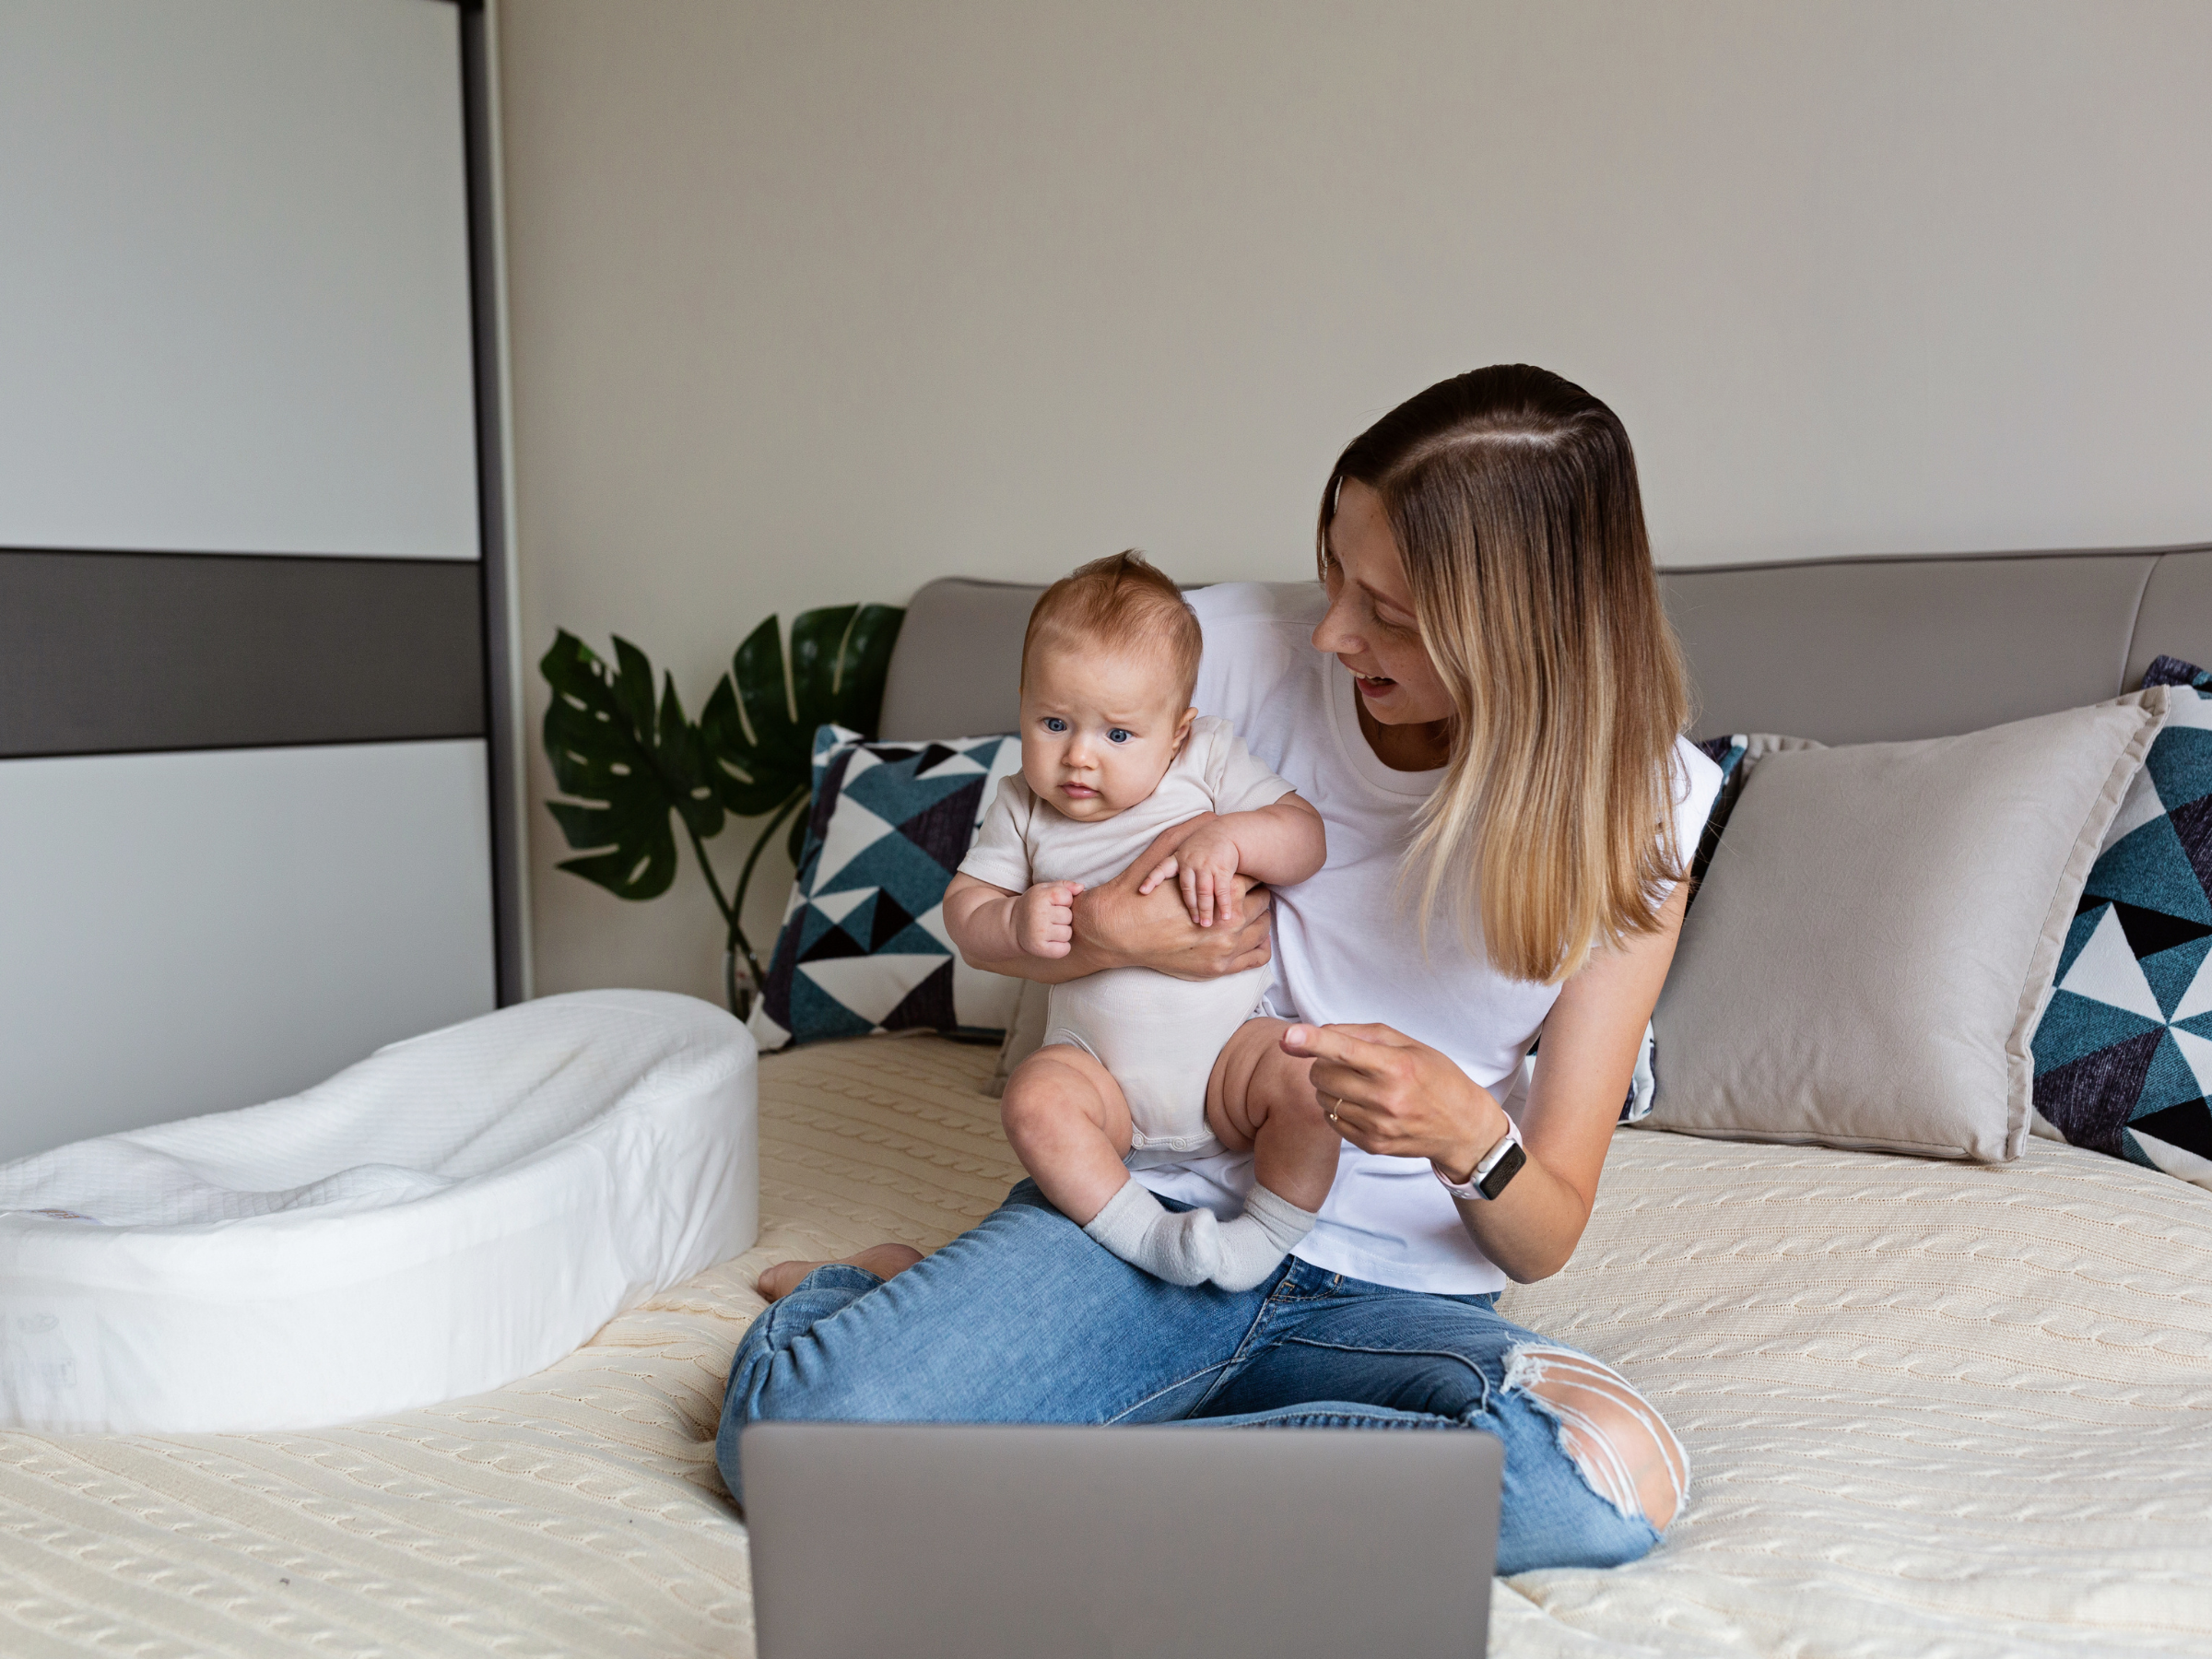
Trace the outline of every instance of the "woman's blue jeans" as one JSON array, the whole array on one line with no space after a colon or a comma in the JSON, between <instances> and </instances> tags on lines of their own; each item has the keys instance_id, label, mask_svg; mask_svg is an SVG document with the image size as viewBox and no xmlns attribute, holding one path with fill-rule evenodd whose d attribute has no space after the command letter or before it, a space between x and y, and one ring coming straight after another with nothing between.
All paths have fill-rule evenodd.
<instances>
[{"instance_id":1,"label":"woman's blue jeans","mask_svg":"<svg viewBox=\"0 0 2212 1659\"><path fill-rule=\"evenodd\" d=\"M735 1356L717 1441L717 1459L731 1493L742 1503L739 1430L762 1419L1135 1424L1204 1420L1210 1424L1488 1431L1506 1446L1499 1573L1557 1566L1610 1566L1642 1557L1657 1538L1651 1525L1598 1497L1559 1443L1558 1424L1505 1375L1518 1347L1555 1347L1498 1316L1492 1296L1451 1297L1395 1289L1333 1275L1294 1259L1251 1292L1169 1286L1097 1246L1024 1180L983 1223L888 1282L844 1264L821 1267L753 1323Z\"/></svg>"}]
</instances>

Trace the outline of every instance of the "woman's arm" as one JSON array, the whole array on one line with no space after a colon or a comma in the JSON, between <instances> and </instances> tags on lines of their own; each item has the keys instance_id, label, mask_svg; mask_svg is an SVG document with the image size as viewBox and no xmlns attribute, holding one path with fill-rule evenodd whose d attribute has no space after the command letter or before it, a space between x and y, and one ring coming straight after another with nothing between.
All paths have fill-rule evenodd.
<instances>
[{"instance_id":1,"label":"woman's arm","mask_svg":"<svg viewBox=\"0 0 2212 1659\"><path fill-rule=\"evenodd\" d=\"M1688 891L1679 884L1662 912L1660 930L1600 957L1566 983L1544 1025L1542 1052L1521 1126L1527 1163L1496 1200L1456 1201L1462 1223L1488 1258L1516 1282L1532 1282L1556 1273L1569 1260L1587 1224L1604 1159L1628 1089L1641 1040L1674 954ZM1385 1026L1292 1026L1281 1043L1287 1054L1312 1058L1311 1084L1337 1112L1338 1130L1358 1147L1379 1154L1422 1157L1459 1183L1506 1134L1507 1118L1494 1098L1444 1055Z\"/></svg>"},{"instance_id":2,"label":"woman's arm","mask_svg":"<svg viewBox=\"0 0 2212 1659\"><path fill-rule=\"evenodd\" d=\"M1166 829L1121 876L1080 893L1074 900L1069 953L1057 959L994 954L990 940L979 939L961 943L962 958L978 969L1047 983L1059 983L1117 966L1143 966L1180 978L1201 981L1265 964L1270 959L1268 896L1265 888L1237 881L1238 922L1202 929L1191 921L1179 890L1167 885L1143 895L1137 891L1145 876L1189 830L1189 821ZM982 899L1009 896L971 877L956 877L946 899L947 932L952 932L954 898L970 887L982 889Z\"/></svg>"}]
</instances>

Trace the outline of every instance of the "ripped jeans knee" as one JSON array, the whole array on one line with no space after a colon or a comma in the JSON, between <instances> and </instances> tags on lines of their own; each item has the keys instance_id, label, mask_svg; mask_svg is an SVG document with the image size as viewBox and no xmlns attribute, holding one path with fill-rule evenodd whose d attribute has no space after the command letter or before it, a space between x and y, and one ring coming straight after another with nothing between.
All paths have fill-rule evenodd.
<instances>
[{"instance_id":1,"label":"ripped jeans knee","mask_svg":"<svg viewBox=\"0 0 2212 1659\"><path fill-rule=\"evenodd\" d=\"M1688 1454L1656 1409L1614 1369L1584 1355L1539 1342L1520 1345L1508 1353L1503 1385L1556 1423L1559 1444L1593 1491L1626 1519L1645 1521L1654 1531L1664 1531L1683 1507L1688 1485Z\"/></svg>"}]
</instances>

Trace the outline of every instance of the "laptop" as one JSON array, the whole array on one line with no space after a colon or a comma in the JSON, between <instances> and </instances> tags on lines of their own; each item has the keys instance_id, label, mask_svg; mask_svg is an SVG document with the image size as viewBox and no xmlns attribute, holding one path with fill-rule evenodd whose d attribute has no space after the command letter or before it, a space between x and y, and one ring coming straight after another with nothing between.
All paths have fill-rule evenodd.
<instances>
[{"instance_id":1,"label":"laptop","mask_svg":"<svg viewBox=\"0 0 2212 1659\"><path fill-rule=\"evenodd\" d=\"M746 1428L741 1441L759 1659L1219 1659L1242 1653L1292 1659L1378 1654L1402 1659L1478 1659L1485 1652L1502 1468L1502 1443L1481 1432L762 1422Z\"/></svg>"}]
</instances>

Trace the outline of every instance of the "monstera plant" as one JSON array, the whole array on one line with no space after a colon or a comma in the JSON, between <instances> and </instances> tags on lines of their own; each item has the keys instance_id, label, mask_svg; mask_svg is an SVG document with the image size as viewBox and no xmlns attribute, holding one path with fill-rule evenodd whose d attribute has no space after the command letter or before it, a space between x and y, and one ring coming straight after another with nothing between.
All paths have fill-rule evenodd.
<instances>
[{"instance_id":1,"label":"monstera plant","mask_svg":"<svg viewBox=\"0 0 2212 1659\"><path fill-rule=\"evenodd\" d=\"M653 665L641 650L617 636L613 665L563 629L539 665L553 692L543 724L543 744L559 790L575 798L547 803L571 847L582 854L559 865L627 900L651 900L668 890L677 865L674 825L681 825L725 925L724 982L732 1011L744 1018L765 975L741 920L746 897L763 852L788 819L788 850L795 864L803 843L811 781L811 743L817 727L831 723L874 735L888 663L904 612L895 607L866 604L809 610L792 624L788 666L778 618L764 620L741 644L693 723L686 714L671 676L663 676L657 700ZM723 831L725 818L767 820L752 840L734 887L725 891L705 844Z\"/></svg>"}]
</instances>

